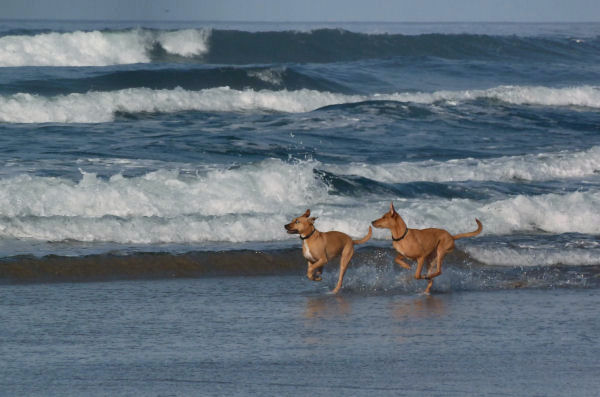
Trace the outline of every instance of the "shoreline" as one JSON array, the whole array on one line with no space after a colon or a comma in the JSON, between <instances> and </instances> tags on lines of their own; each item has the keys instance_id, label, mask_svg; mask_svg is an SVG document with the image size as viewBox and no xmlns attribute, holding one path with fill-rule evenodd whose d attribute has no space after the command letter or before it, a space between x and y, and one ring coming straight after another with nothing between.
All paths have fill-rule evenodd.
<instances>
[{"instance_id":1,"label":"shoreline","mask_svg":"<svg viewBox=\"0 0 600 397\"><path fill-rule=\"evenodd\" d=\"M308 283L304 278L306 263L298 247L280 248L270 249L210 250L179 253L159 252L106 253L77 256L49 255L38 257L27 254L0 259L0 284L25 284L103 282L130 280L274 276L297 276ZM434 292L499 290L528 288L535 289L570 288L587 289L600 287L600 265L555 265L523 266L489 265L479 262L463 250L457 249L449 255L441 276L435 280ZM401 269L392 262L396 251L386 246L369 246L358 249L352 258L342 291L368 293L412 293L422 289L422 280L413 280L414 267L410 270ZM325 268L324 284L333 284L337 276L339 260L334 258Z\"/></svg>"}]
</instances>

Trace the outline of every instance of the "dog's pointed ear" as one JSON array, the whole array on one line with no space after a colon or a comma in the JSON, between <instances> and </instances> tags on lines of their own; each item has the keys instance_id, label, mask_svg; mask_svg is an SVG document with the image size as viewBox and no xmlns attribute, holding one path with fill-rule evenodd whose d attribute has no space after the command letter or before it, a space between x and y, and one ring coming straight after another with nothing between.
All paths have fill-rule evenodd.
<instances>
[{"instance_id":1,"label":"dog's pointed ear","mask_svg":"<svg viewBox=\"0 0 600 397\"><path fill-rule=\"evenodd\" d=\"M309 217L310 215L310 209L305 210L307 211L301 216L305 217Z\"/></svg>"},{"instance_id":2,"label":"dog's pointed ear","mask_svg":"<svg viewBox=\"0 0 600 397\"><path fill-rule=\"evenodd\" d=\"M314 223L318 217L312 217L308 219L309 223L314 224Z\"/></svg>"},{"instance_id":3,"label":"dog's pointed ear","mask_svg":"<svg viewBox=\"0 0 600 397\"><path fill-rule=\"evenodd\" d=\"M394 207L393 202L391 202L390 205L390 214L392 215L396 214L396 211Z\"/></svg>"}]
</instances>

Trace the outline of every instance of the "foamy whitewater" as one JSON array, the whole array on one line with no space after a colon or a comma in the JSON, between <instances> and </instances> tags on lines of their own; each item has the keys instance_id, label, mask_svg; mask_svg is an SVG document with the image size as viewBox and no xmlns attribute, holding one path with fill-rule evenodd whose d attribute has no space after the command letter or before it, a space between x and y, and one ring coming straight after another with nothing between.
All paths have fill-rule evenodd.
<instances>
[{"instance_id":1,"label":"foamy whitewater","mask_svg":"<svg viewBox=\"0 0 600 397\"><path fill-rule=\"evenodd\" d=\"M443 227L454 233L472 230L478 217L484 224L482 237L461 241L458 248L466 263L491 266L600 266L600 247L565 248L566 237L591 242L600 234L600 140L598 133L600 100L597 25L550 26L500 25L479 26L439 25L422 26L354 24L343 28L324 26L281 26L197 24L132 26L91 23L70 24L60 30L51 23L24 28L8 23L0 26L0 127L2 131L0 182L0 250L6 259L25 254L43 257L54 252L76 256L83 252L194 252L218 246L220 250L294 248L299 242L284 232L282 225L311 207L320 230L340 230L357 237L365 234L371 221L382 215L392 201L412 228ZM373 242L378 247L389 244L390 232L376 229ZM512 238L527 241L527 247L506 245Z\"/></svg>"},{"instance_id":2,"label":"foamy whitewater","mask_svg":"<svg viewBox=\"0 0 600 397\"><path fill-rule=\"evenodd\" d=\"M20 35L7 34L0 37L0 67L43 66L102 66L123 64L146 63L151 62L151 52L156 46L168 53L185 57L195 57L200 56L208 50L207 41L210 35L210 30L198 29L189 29L157 32L143 29L130 29L121 31L83 31L40 33L29 35Z\"/></svg>"},{"instance_id":3,"label":"foamy whitewater","mask_svg":"<svg viewBox=\"0 0 600 397\"><path fill-rule=\"evenodd\" d=\"M591 86L585 86L553 89L545 87L520 87L502 86L487 90L457 91L442 91L430 93L403 93L363 95L345 95L304 89L293 91L252 90L254 89L236 90L226 86L195 91L184 90L180 87L170 90L153 90L146 88L129 89L106 92L98 92L76 93L51 97L21 93L0 97L0 121L12 123L97 123L113 121L117 112L131 113L154 112L169 113L185 111L249 112L276 112L305 113L327 106L373 101L425 104L445 104L451 106L478 100L497 100L508 104L600 108L600 88ZM271 76L259 76L251 73L248 74L271 83L278 84Z\"/></svg>"}]
</instances>

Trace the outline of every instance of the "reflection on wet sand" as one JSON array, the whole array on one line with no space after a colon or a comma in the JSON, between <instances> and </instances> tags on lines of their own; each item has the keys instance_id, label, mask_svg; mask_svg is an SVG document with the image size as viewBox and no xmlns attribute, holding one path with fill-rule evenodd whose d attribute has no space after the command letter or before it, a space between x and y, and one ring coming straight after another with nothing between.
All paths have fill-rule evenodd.
<instances>
[{"instance_id":1,"label":"reflection on wet sand","mask_svg":"<svg viewBox=\"0 0 600 397\"><path fill-rule=\"evenodd\" d=\"M432 317L438 317L445 314L446 310L444 299L431 295L425 295L412 299L404 299L396 301L391 304L392 312L393 316L399 320L404 321L414 319L422 319Z\"/></svg>"},{"instance_id":2,"label":"reflection on wet sand","mask_svg":"<svg viewBox=\"0 0 600 397\"><path fill-rule=\"evenodd\" d=\"M326 295L322 296L307 297L304 313L303 312L307 327L311 331L303 338L307 345L327 344L338 343L338 337L328 337L331 325L341 321L328 321L331 320L339 320L350 315L351 307L349 300L340 295Z\"/></svg>"},{"instance_id":3,"label":"reflection on wet sand","mask_svg":"<svg viewBox=\"0 0 600 397\"><path fill-rule=\"evenodd\" d=\"M446 308L444 299L436 296L428 295L413 297L404 297L391 302L391 315L399 320L419 319L442 316L446 313ZM307 297L304 317L308 319L323 318L330 318L342 316L349 314L351 310L351 305L349 300L342 295L326 295L326 296Z\"/></svg>"},{"instance_id":4,"label":"reflection on wet sand","mask_svg":"<svg viewBox=\"0 0 600 397\"><path fill-rule=\"evenodd\" d=\"M324 296L310 297L307 299L304 317L308 319L324 317L332 317L341 316L350 313L350 304L342 295L328 295Z\"/></svg>"},{"instance_id":5,"label":"reflection on wet sand","mask_svg":"<svg viewBox=\"0 0 600 397\"><path fill-rule=\"evenodd\" d=\"M437 332L434 324L438 323L438 318L446 316L448 307L447 297L429 296L400 295L380 296L375 299L371 296L359 296L353 295L347 296L339 295L311 296L306 298L303 316L305 320L306 333L302 335L304 342L308 345L321 344L345 344L350 336L339 337L339 327L345 328L351 326L353 330L353 337L363 340L387 338L394 344L402 344L420 340L426 335L431 336ZM374 307L375 303L379 308L382 299L386 300L383 311Z\"/></svg>"}]
</instances>

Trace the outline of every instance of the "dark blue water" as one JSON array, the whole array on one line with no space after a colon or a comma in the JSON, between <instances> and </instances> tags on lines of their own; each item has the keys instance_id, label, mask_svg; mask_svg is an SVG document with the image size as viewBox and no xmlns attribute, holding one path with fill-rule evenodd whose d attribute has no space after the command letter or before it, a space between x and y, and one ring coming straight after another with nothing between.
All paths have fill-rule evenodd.
<instances>
[{"instance_id":1,"label":"dark blue water","mask_svg":"<svg viewBox=\"0 0 600 397\"><path fill-rule=\"evenodd\" d=\"M590 319L599 317L593 301L600 274L600 24L345 24L24 22L0 20L0 283L3 287L2 307L12 325L2 331L12 359L1 382L13 394L146 394L195 394L196 389L214 394L338 394L340 386L357 393L395 394L407 387L411 394L493 394L588 395L594 386L595 357L585 356L583 365L559 361L566 355L575 361L597 323L567 309L580 298ZM394 266L389 232L378 230L352 261L342 295L350 304L323 295L336 279L336 264L325 269L325 282L319 285L302 278L305 271L298 240L286 234L282 226L310 207L320 230L336 230L363 237L370 222L384 214L392 200L410 228L442 227L454 234L474 229L476 217L485 225L481 237L459 241L433 291L452 312L441 324L420 316L413 335L436 336L435 329L466 331L431 367L429 357L440 352L427 344L395 351L408 331L377 333L373 324L396 328L381 310L397 304L420 305L422 285ZM304 301L314 301L352 308L337 314L335 324L268 337L268 330L299 321ZM134 314L148 322L160 307L175 314L149 331L142 326L113 346L112 332L127 334ZM490 336L499 320L489 312L518 304L531 316L510 312L497 335L516 335L507 354L502 350L508 341ZM235 321L238 300L248 305L247 333L213 334ZM311 343L314 332L357 341L353 347L330 344L321 351ZM98 312L99 330L81 330L84 313ZM41 334L70 330L65 340L23 336L29 328ZM573 330L576 340L562 342L569 324L560 319L567 313L578 318ZM255 285L264 286L280 305L265 305ZM113 290L122 307L93 296ZM531 369L534 382L511 383L515 376ZM65 302L59 311L27 302ZM441 387L437 375L455 367L460 366ZM377 316L353 331L355 316ZM483 318L459 319L483 307L488 310ZM551 310L537 313L542 302L557 300ZM60 310L80 315L65 317L56 329ZM546 374L566 370L565 382ZM483 351L465 354L477 339ZM198 340L190 336L199 326L206 326ZM545 334L542 346L529 332ZM536 321L545 324L540 331L528 330ZM440 301L423 309L435 314ZM242 346L249 339L255 341L251 352ZM195 308L213 305L215 314ZM239 381L231 380L232 371L242 374ZM158 296L141 293L157 287ZM515 332L510 321L526 327ZM173 285L189 293L172 293ZM323 373L337 380L317 379ZM498 383L489 379L500 370Z\"/></svg>"}]
</instances>

